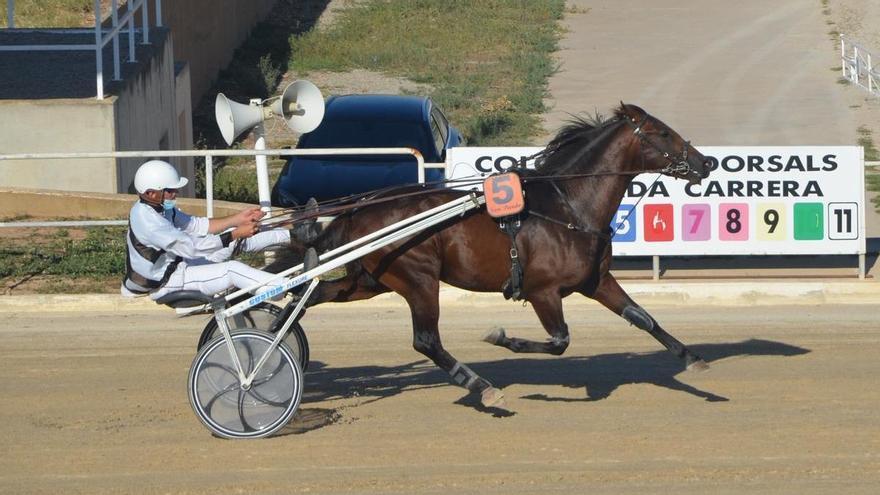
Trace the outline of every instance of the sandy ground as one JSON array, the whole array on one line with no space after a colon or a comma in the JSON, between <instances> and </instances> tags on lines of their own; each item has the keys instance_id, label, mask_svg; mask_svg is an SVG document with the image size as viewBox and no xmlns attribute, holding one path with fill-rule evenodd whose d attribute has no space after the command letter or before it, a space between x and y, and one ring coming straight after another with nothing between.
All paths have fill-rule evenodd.
<instances>
[{"instance_id":1,"label":"sandy ground","mask_svg":"<svg viewBox=\"0 0 880 495\"><path fill-rule=\"evenodd\" d=\"M188 493L193 494L280 493L706 493L875 493L880 483L880 392L876 386L880 347L875 308L868 306L771 306L747 313L737 308L654 308L654 314L666 327L707 359L713 369L700 375L682 371L679 363L653 340L593 303L574 301L566 307L574 342L564 357L522 356L479 342L479 336L492 324L503 324L511 335L543 339L532 311L514 304L445 307L441 322L446 348L505 391L508 410L485 410L410 347L409 316L402 303L371 307L360 303L314 308L303 320L311 338L312 362L299 415L283 434L266 440L230 441L213 438L188 407L185 384L201 319L176 319L170 314L56 313L5 315L0 324L0 359L5 365L0 413L0 494Z\"/></svg>"},{"instance_id":2,"label":"sandy ground","mask_svg":"<svg viewBox=\"0 0 880 495\"><path fill-rule=\"evenodd\" d=\"M880 34L880 5L866 0L830 0L826 8L818 1L780 0L771 7L763 0L747 0L733 3L722 0L645 2L638 0L574 0L564 23L568 31L558 55L562 70L551 79L546 127L550 133L575 112L606 112L621 100L642 106L700 145L854 145L859 125L867 125L877 135L880 131L880 101L861 89L840 84L840 54L834 30L852 35L869 47Z\"/></svg>"}]
</instances>

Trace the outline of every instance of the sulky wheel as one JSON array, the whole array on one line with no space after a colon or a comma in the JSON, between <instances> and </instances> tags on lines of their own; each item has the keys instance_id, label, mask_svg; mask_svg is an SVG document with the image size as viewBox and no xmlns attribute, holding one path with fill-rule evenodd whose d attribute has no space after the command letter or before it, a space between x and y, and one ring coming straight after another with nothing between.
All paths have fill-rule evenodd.
<instances>
[{"instance_id":1,"label":"sulky wheel","mask_svg":"<svg viewBox=\"0 0 880 495\"><path fill-rule=\"evenodd\" d=\"M282 308L270 303L263 302L227 320L230 328L252 328L275 332L273 324L282 312ZM309 345L303 328L297 320L288 331L285 341L293 351L303 371L307 370L309 359ZM203 330L198 342L198 349L202 348L206 343L221 335L216 320L212 318L208 322Z\"/></svg>"},{"instance_id":2,"label":"sulky wheel","mask_svg":"<svg viewBox=\"0 0 880 495\"><path fill-rule=\"evenodd\" d=\"M303 383L303 376L297 357L283 340L269 355L249 386L243 386L227 346L225 339L222 335L202 346L191 366L188 381L188 392L191 405L202 423L217 436L233 439L259 438L271 435L286 425L296 412L301 398ZM253 329L236 329L230 333L234 347L245 376L249 376L274 339L273 334Z\"/></svg>"}]
</instances>

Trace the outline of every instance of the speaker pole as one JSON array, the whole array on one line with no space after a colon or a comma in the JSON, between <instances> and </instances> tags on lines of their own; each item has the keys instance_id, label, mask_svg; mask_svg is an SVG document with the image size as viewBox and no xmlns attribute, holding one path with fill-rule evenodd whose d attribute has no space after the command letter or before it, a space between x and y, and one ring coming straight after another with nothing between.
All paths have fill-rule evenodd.
<instances>
[{"instance_id":1,"label":"speaker pole","mask_svg":"<svg viewBox=\"0 0 880 495\"><path fill-rule=\"evenodd\" d=\"M271 218L271 204L267 156L262 154L255 155L256 165L258 193L259 202L261 209L265 214L266 219ZM256 139L254 149L258 151L265 150L266 148L264 126L262 122L254 127L254 131Z\"/></svg>"}]
</instances>

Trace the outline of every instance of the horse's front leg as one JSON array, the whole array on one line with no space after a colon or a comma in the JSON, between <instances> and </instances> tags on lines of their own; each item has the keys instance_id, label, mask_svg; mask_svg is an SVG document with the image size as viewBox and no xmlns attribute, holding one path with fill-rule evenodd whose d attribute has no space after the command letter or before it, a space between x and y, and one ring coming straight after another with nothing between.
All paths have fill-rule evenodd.
<instances>
[{"instance_id":1,"label":"horse's front leg","mask_svg":"<svg viewBox=\"0 0 880 495\"><path fill-rule=\"evenodd\" d=\"M586 294L623 318L631 324L647 332L662 344L676 356L683 359L688 370L700 371L708 369L708 365L700 358L674 337L666 332L652 316L630 298L611 274L606 272L603 276L596 290L592 295Z\"/></svg>"},{"instance_id":2,"label":"horse's front leg","mask_svg":"<svg viewBox=\"0 0 880 495\"><path fill-rule=\"evenodd\" d=\"M517 353L545 353L555 355L560 355L564 353L570 342L570 338L568 328L564 320L562 306L562 300L557 289L553 288L541 292L529 295L528 300L532 305L544 329L551 336L547 341L540 342L514 337L507 337L504 329L499 327L491 330L484 336L483 340L492 344L503 347Z\"/></svg>"},{"instance_id":3,"label":"horse's front leg","mask_svg":"<svg viewBox=\"0 0 880 495\"><path fill-rule=\"evenodd\" d=\"M460 362L444 349L440 338L438 326L439 316L439 283L435 280L432 284L429 280L424 284L411 285L411 289L417 287L416 291L403 294L411 310L413 325L413 348L429 358L439 367L449 373L455 383L466 388L471 392L480 394L481 402L485 407L504 407L503 393L488 381L480 376L466 365Z\"/></svg>"}]
</instances>

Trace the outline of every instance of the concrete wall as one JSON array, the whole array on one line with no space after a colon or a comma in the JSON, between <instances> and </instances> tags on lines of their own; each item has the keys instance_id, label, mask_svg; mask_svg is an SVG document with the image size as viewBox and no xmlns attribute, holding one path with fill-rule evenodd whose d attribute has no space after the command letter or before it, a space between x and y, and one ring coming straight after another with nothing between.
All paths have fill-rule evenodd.
<instances>
[{"instance_id":1,"label":"concrete wall","mask_svg":"<svg viewBox=\"0 0 880 495\"><path fill-rule=\"evenodd\" d=\"M41 189L6 188L0 185L0 219L9 220L24 217L31 221L67 219L127 219L133 203L138 200L136 195L95 193L74 193ZM202 216L206 214L206 204L204 199L183 198L178 200L179 207L189 214ZM253 205L222 201L214 201L214 217L220 217L231 215Z\"/></svg>"},{"instance_id":2,"label":"concrete wall","mask_svg":"<svg viewBox=\"0 0 880 495\"><path fill-rule=\"evenodd\" d=\"M189 72L185 64L174 64L173 44L168 31L156 29L152 32L149 56L140 57L137 65L127 66L123 82L112 84L112 94L100 101L93 98L66 99L0 100L0 153L60 153L192 149L192 114L189 89ZM0 161L0 186L111 193L130 192L135 170L145 159L105 159L73 159ZM177 165L184 176L194 179L193 160L180 158L169 160ZM181 194L192 196L195 180Z\"/></svg>"},{"instance_id":3,"label":"concrete wall","mask_svg":"<svg viewBox=\"0 0 880 495\"><path fill-rule=\"evenodd\" d=\"M0 153L6 154L25 153L60 153L110 151L114 149L115 99L96 100L58 99L54 100L0 100ZM117 182L116 167L112 159L37 160L0 161L0 185L35 188L45 188L82 191L116 192Z\"/></svg>"},{"instance_id":4,"label":"concrete wall","mask_svg":"<svg viewBox=\"0 0 880 495\"><path fill-rule=\"evenodd\" d=\"M196 104L210 87L220 70L226 67L230 62L234 51L247 37L253 27L267 16L277 0L201 0L173 1L165 0L162 5L163 25L171 29L174 36L174 56L176 60L187 62L190 66L192 103Z\"/></svg>"},{"instance_id":5,"label":"concrete wall","mask_svg":"<svg viewBox=\"0 0 880 495\"><path fill-rule=\"evenodd\" d=\"M139 71L125 80L114 105L115 110L114 121L116 138L115 149L120 151L165 150L192 149L191 117L188 72L185 66L175 66L172 42L168 32L156 30L151 40L157 48L152 57L143 63ZM135 171L146 159L118 159L116 188L111 192L134 193L133 182ZM192 159L174 158L167 160L178 166L182 175L193 178ZM195 180L191 180L182 194L192 196ZM189 123L189 130L180 127L182 122Z\"/></svg>"}]
</instances>

